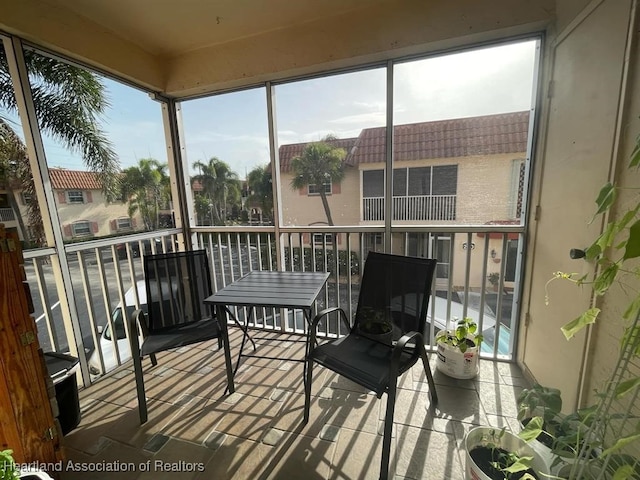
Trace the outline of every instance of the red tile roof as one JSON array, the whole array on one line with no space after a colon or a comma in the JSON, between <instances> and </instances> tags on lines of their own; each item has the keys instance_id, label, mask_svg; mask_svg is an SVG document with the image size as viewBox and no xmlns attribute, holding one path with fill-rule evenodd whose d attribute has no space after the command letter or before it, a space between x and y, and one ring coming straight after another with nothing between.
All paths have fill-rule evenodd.
<instances>
[{"instance_id":1,"label":"red tile roof","mask_svg":"<svg viewBox=\"0 0 640 480\"><path fill-rule=\"evenodd\" d=\"M49 172L52 188L55 190L102 190L102 185L98 178L98 174L93 172L51 168L50 167Z\"/></svg>"},{"instance_id":2,"label":"red tile roof","mask_svg":"<svg viewBox=\"0 0 640 480\"><path fill-rule=\"evenodd\" d=\"M395 126L394 145L394 158L399 161L470 156L522 152L526 152L529 123L529 111L520 112L399 125ZM347 149L348 154L344 162L348 165L356 165L364 163L385 162L385 127L364 129L356 139L344 139L345 144L343 148ZM282 171L289 171L292 158L301 154L307 143L290 145L281 145L279 152Z\"/></svg>"}]
</instances>

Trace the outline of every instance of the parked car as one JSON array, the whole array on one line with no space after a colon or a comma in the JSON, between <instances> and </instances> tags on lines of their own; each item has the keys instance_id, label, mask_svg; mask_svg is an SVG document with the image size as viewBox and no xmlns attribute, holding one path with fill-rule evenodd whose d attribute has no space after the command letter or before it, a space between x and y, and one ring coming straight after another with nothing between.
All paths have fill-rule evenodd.
<instances>
[{"instance_id":1,"label":"parked car","mask_svg":"<svg viewBox=\"0 0 640 480\"><path fill-rule=\"evenodd\" d=\"M111 316L112 324L115 330L118 353L122 364L131 358L131 351L125 328L125 321L135 310L135 298L134 287L131 287L125 294L125 306L124 311L121 303L112 311ZM111 328L108 322L103 327L99 327L100 334L99 341L100 347L104 361L104 371L102 370L100 360L98 348L95 348L89 360L89 370L92 375L100 375L109 372L119 365L113 343ZM145 284L144 280L140 280L136 282L141 309L146 312L147 304ZM140 330L138 328L139 341L142 342L142 338Z\"/></svg>"}]
</instances>

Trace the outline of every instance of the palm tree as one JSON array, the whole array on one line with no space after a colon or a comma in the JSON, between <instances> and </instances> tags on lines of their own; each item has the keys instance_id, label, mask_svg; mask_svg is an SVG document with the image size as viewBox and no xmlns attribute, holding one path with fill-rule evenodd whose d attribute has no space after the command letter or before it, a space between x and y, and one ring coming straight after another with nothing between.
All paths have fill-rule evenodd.
<instances>
[{"instance_id":1,"label":"palm tree","mask_svg":"<svg viewBox=\"0 0 640 480\"><path fill-rule=\"evenodd\" d=\"M228 164L216 157L212 157L207 163L200 161L196 161L193 165L194 170L198 170L199 174L195 175L191 178L192 188L195 183L199 183L202 188L202 193L197 194L205 198L197 201L197 205L208 205L211 217L212 224L222 225L226 223L229 206L239 203L240 197L240 184L237 173L233 172Z\"/></svg>"},{"instance_id":2,"label":"palm tree","mask_svg":"<svg viewBox=\"0 0 640 480\"><path fill-rule=\"evenodd\" d=\"M167 164L163 164L153 158L139 159L138 165L127 168L123 172L120 184L121 200L128 202L128 214L132 218L138 210L142 217L146 230L156 230L159 225L159 213L162 208L170 199L170 189L169 178L166 173Z\"/></svg>"},{"instance_id":3,"label":"palm tree","mask_svg":"<svg viewBox=\"0 0 640 480\"><path fill-rule=\"evenodd\" d=\"M272 175L269 165L256 167L247 174L247 183L249 192L248 201L249 205L257 205L261 208L263 216L270 218L273 216L273 204Z\"/></svg>"},{"instance_id":4,"label":"palm tree","mask_svg":"<svg viewBox=\"0 0 640 480\"><path fill-rule=\"evenodd\" d=\"M329 135L320 141L308 144L304 149L302 155L292 159L292 167L294 174L291 184L292 189L298 190L312 184L317 187L327 219L328 225L332 226L334 225L324 186L327 182L340 182L344 176L343 162L346 156L346 150L333 146L332 142L336 140L336 137Z\"/></svg>"},{"instance_id":5,"label":"palm tree","mask_svg":"<svg viewBox=\"0 0 640 480\"><path fill-rule=\"evenodd\" d=\"M96 75L81 68L25 50L25 59L30 77L31 88L37 119L42 131L65 146L72 152L81 154L86 167L91 171L98 173L105 194L111 199L116 195L119 170L119 161L108 140L97 124L98 118L108 106L103 84ZM7 120L0 116L0 169L5 177L0 179L10 190L10 196L15 197L11 190L14 186L33 196L35 190L26 147ZM17 114L17 105L10 76L5 51L0 47L0 108L13 114ZM37 201L31 201L28 207L28 220L35 240L39 245L45 241L41 214Z\"/></svg>"}]
</instances>

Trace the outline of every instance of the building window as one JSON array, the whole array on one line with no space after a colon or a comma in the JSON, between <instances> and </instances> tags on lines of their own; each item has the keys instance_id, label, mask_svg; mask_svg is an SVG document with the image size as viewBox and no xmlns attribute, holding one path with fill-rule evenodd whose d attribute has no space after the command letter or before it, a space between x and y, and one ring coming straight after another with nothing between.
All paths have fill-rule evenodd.
<instances>
[{"instance_id":1,"label":"building window","mask_svg":"<svg viewBox=\"0 0 640 480\"><path fill-rule=\"evenodd\" d=\"M23 205L29 205L32 201L32 195L28 193L23 192L22 191L20 195L21 197L21 201Z\"/></svg>"},{"instance_id":2,"label":"building window","mask_svg":"<svg viewBox=\"0 0 640 480\"><path fill-rule=\"evenodd\" d=\"M366 170L362 172L363 190L363 197L365 198L384 197L384 170Z\"/></svg>"},{"instance_id":3,"label":"building window","mask_svg":"<svg viewBox=\"0 0 640 480\"><path fill-rule=\"evenodd\" d=\"M329 233L321 234L323 233L314 233L313 236L313 243L317 245L321 245L325 243L325 241L327 245L332 245L333 243L333 234Z\"/></svg>"},{"instance_id":4,"label":"building window","mask_svg":"<svg viewBox=\"0 0 640 480\"><path fill-rule=\"evenodd\" d=\"M85 203L84 200L84 195L82 191L78 191L72 190L74 191L68 191L67 194L68 203L72 203L79 204Z\"/></svg>"},{"instance_id":5,"label":"building window","mask_svg":"<svg viewBox=\"0 0 640 480\"><path fill-rule=\"evenodd\" d=\"M516 279L516 270L518 254L518 248L519 240L515 239L509 239L507 245L507 253L505 265L505 275L504 280L507 282L514 282Z\"/></svg>"},{"instance_id":6,"label":"building window","mask_svg":"<svg viewBox=\"0 0 640 480\"><path fill-rule=\"evenodd\" d=\"M80 221L72 224L72 232L74 237L84 236L91 235L92 231L91 224L89 221Z\"/></svg>"},{"instance_id":7,"label":"building window","mask_svg":"<svg viewBox=\"0 0 640 480\"><path fill-rule=\"evenodd\" d=\"M117 218L117 229L120 230L128 230L132 228L132 223L130 218L128 217Z\"/></svg>"},{"instance_id":8,"label":"building window","mask_svg":"<svg viewBox=\"0 0 640 480\"><path fill-rule=\"evenodd\" d=\"M320 190L316 184L308 184L308 195L318 195L320 194ZM333 183L329 182L323 184L324 189L324 193L330 195L332 192L332 184Z\"/></svg>"}]
</instances>

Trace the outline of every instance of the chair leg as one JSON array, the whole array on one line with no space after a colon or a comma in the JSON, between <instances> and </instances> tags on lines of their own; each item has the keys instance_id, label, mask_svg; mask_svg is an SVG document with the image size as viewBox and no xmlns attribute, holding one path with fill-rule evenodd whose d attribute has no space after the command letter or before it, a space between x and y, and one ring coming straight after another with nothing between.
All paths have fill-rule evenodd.
<instances>
[{"instance_id":1,"label":"chair leg","mask_svg":"<svg viewBox=\"0 0 640 480\"><path fill-rule=\"evenodd\" d=\"M387 398L387 405L384 426L384 430L380 476L380 480L386 480L389 474L389 470L391 447L392 434L394 413L396 396L396 388L397 378L390 381L390 383Z\"/></svg>"},{"instance_id":2,"label":"chair leg","mask_svg":"<svg viewBox=\"0 0 640 480\"><path fill-rule=\"evenodd\" d=\"M157 359L155 354L150 354L150 358L151 360L152 366L157 366Z\"/></svg>"},{"instance_id":3,"label":"chair leg","mask_svg":"<svg viewBox=\"0 0 640 480\"><path fill-rule=\"evenodd\" d=\"M432 402L434 406L438 404L438 400L435 383L433 377L430 367L427 355L426 350L422 344L419 346L420 350L420 355L422 359L423 364L429 387L429 391Z\"/></svg>"},{"instance_id":4,"label":"chair leg","mask_svg":"<svg viewBox=\"0 0 640 480\"><path fill-rule=\"evenodd\" d=\"M136 383L137 396L139 409L140 424L144 424L147 420L148 416L143 375L142 363L139 350L134 348L132 354ZM155 359L155 355L151 355L152 361Z\"/></svg>"},{"instance_id":5,"label":"chair leg","mask_svg":"<svg viewBox=\"0 0 640 480\"><path fill-rule=\"evenodd\" d=\"M309 358L306 361L306 377L304 382L305 396L305 405L304 410L303 425L306 425L308 423L310 411L311 393L312 376L313 364L313 360Z\"/></svg>"}]
</instances>

